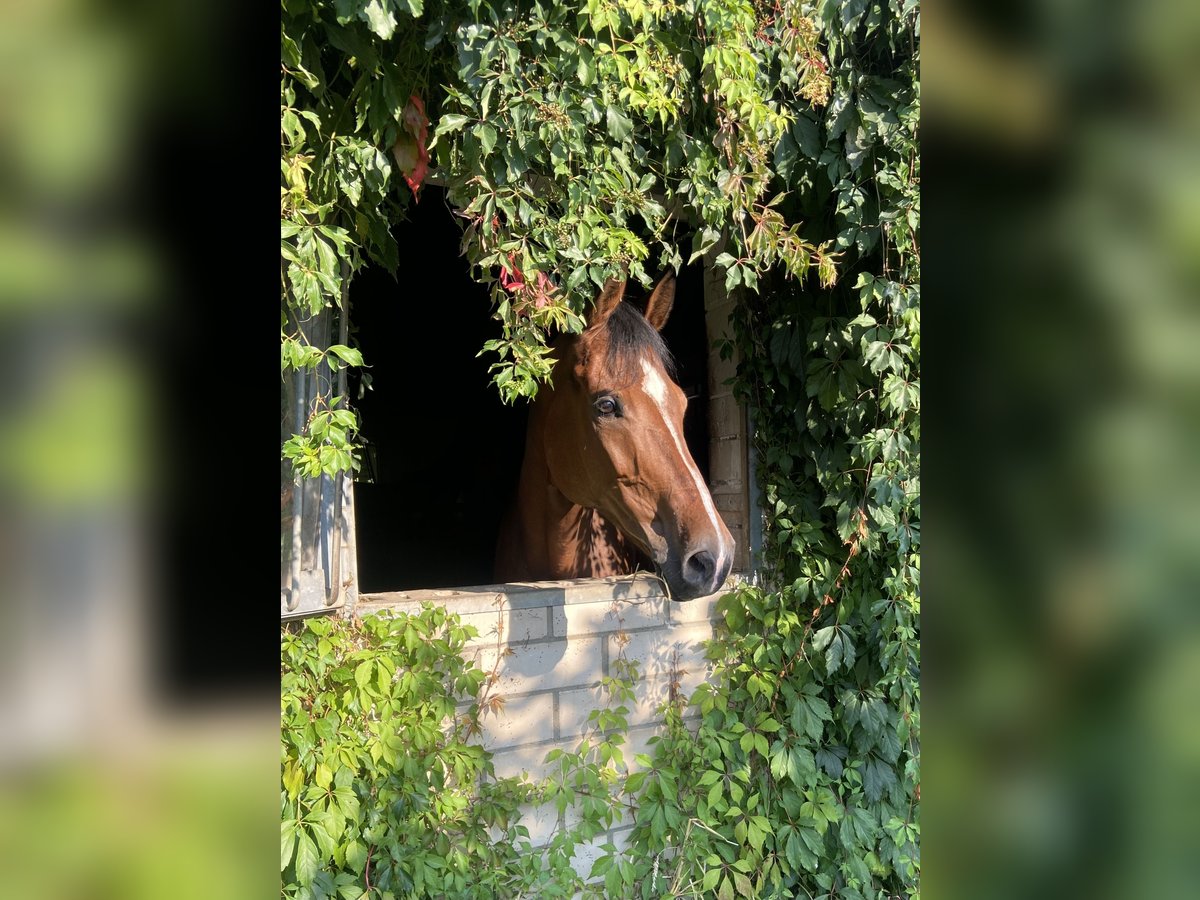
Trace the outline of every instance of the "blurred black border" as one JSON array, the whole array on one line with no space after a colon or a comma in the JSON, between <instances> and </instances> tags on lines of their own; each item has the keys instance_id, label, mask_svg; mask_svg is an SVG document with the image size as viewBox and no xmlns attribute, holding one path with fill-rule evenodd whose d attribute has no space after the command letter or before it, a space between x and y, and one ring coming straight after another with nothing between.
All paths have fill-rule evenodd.
<instances>
[{"instance_id":1,"label":"blurred black border","mask_svg":"<svg viewBox=\"0 0 1200 900\"><path fill-rule=\"evenodd\" d=\"M150 110L137 164L139 218L148 225L166 270L165 291L146 351L156 395L157 458L167 464L150 546L161 582L155 683L164 701L176 708L275 696L279 677L273 645L278 635L274 603L254 588L260 554L274 553L275 527L266 521L272 504L254 499L273 487L279 468L274 457L260 473L258 447L275 447L275 425L263 412L273 409L274 356L252 352L252 337L274 329L277 269L274 219L265 207L275 196L277 72L265 65L278 39L278 12L271 5L226 2L172 7L170 16L158 15L163 38L149 46L163 80L149 91Z\"/></svg>"}]
</instances>

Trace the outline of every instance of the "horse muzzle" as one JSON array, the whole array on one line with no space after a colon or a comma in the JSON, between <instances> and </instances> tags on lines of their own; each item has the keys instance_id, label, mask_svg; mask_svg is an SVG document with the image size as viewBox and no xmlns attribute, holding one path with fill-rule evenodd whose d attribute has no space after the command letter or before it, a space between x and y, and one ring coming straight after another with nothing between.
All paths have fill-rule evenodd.
<instances>
[{"instance_id":1,"label":"horse muzzle","mask_svg":"<svg viewBox=\"0 0 1200 900\"><path fill-rule=\"evenodd\" d=\"M672 600L689 600L715 593L725 581L732 567L733 549L732 542L710 541L688 547L682 555L670 554L662 567L663 575L669 588Z\"/></svg>"}]
</instances>

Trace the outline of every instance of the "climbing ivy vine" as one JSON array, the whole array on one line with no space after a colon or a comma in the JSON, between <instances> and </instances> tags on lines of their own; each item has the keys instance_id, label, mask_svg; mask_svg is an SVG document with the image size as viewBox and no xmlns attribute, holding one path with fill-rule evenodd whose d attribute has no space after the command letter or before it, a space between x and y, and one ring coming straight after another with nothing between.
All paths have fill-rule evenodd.
<instances>
[{"instance_id":1,"label":"climbing ivy vine","mask_svg":"<svg viewBox=\"0 0 1200 900\"><path fill-rule=\"evenodd\" d=\"M609 895L877 898L919 894L920 698L919 674L920 560L919 64L917 4L823 3L816 17L828 62L830 102L822 115L798 117L774 151L775 166L793 189L779 209L790 220L807 220L835 233L842 278L826 288L789 281L777 266L739 296L732 337L721 350L739 360L734 390L752 414L764 513L760 584L744 585L719 601L725 625L708 647L716 676L689 699L703 714L698 728L683 726L684 702L675 705L640 789L631 844L630 868L608 867Z\"/></svg>"},{"instance_id":2,"label":"climbing ivy vine","mask_svg":"<svg viewBox=\"0 0 1200 900\"><path fill-rule=\"evenodd\" d=\"M301 323L323 309L340 306L344 280L370 260L397 272L403 254L388 229L419 196L429 171L437 171L463 221L462 247L476 280L490 285L500 336L488 343L495 385L507 401L531 397L551 373L547 337L557 331L579 332L597 287L617 273L646 282L659 271L710 254L725 271L727 286L755 288L765 274L776 269L829 286L837 278L834 234L785 215L789 134L812 134L830 99L831 79L815 6L794 0L770 4L733 0L588 0L582 3L434 2L375 0L283 0L281 51L282 371L360 364L353 348L312 346ZM335 428L311 428L342 399L320 396L310 412L310 426L284 448L301 474L341 471L353 465L353 413Z\"/></svg>"},{"instance_id":3,"label":"climbing ivy vine","mask_svg":"<svg viewBox=\"0 0 1200 900\"><path fill-rule=\"evenodd\" d=\"M309 665L310 680L285 687L284 894L297 897L556 896L879 898L920 894L920 310L919 9L916 0L692 0L593 0L565 3L284 1L282 51L283 369L360 363L353 349L307 347L300 322L339 301L342 282L368 259L396 269L402 254L387 230L436 170L463 219L463 249L476 279L491 286L499 337L489 343L496 385L508 400L531 396L548 375L547 336L557 330L578 331L597 285L619 271L645 281L660 268L704 256L721 269L738 302L725 352L739 363L734 388L752 415L764 530L757 577L720 600L723 625L709 647L713 682L667 708L668 727L649 758L625 760L619 746L632 668L607 684L611 707L596 714L595 734L575 753L550 761L562 769L549 784L488 784L479 805L385 806L364 840L344 821L335 842L321 838L322 812L349 785L362 815L382 773L370 754L376 726L348 726L325 740L310 705L323 694L356 706L337 721L394 721L401 736L413 729L434 757L453 744L462 771L439 775L433 791L469 798L489 762L461 749L442 729L456 703L479 702L484 682L440 662L446 678L422 683L425 694L461 691L408 722L375 661L363 687L344 654L395 655L395 631L350 650L356 632L303 633L285 644L284 673ZM312 472L352 466L354 415L328 397L288 452ZM577 812L546 849L531 849L514 822L517 805L535 799ZM420 848L421 872L365 883L363 849L394 847L400 835ZM462 647L452 618L408 623L394 624L407 650L433 645L424 667ZM574 848L603 831L618 814L636 822L628 847L605 846L586 878L569 865ZM452 851L440 858L436 834L466 835L493 870L486 886L462 876ZM367 752L324 771L316 767L340 742ZM426 778L416 763L388 778ZM701 717L684 721L689 701Z\"/></svg>"}]
</instances>

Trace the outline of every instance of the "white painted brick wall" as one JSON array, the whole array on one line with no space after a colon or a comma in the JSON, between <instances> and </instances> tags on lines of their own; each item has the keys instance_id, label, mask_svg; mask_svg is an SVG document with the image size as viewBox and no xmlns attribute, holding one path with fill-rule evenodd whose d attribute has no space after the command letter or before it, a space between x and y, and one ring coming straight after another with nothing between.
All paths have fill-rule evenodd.
<instances>
[{"instance_id":1,"label":"white painted brick wall","mask_svg":"<svg viewBox=\"0 0 1200 900\"><path fill-rule=\"evenodd\" d=\"M495 645L499 636L506 644L517 643L546 638L548 634L548 618L546 609L532 608L534 609L500 609L490 612L465 613L459 616L464 625L473 625L480 634L469 642L470 646L478 646Z\"/></svg>"},{"instance_id":2,"label":"white painted brick wall","mask_svg":"<svg viewBox=\"0 0 1200 900\"><path fill-rule=\"evenodd\" d=\"M484 710L480 717L483 729L482 742L487 749L494 751L530 743L530 735L538 735L546 739L555 737L553 725L555 716L555 695L551 692L519 696L503 696L503 705L495 711Z\"/></svg>"},{"instance_id":3,"label":"white painted brick wall","mask_svg":"<svg viewBox=\"0 0 1200 900\"><path fill-rule=\"evenodd\" d=\"M660 596L655 598L628 600L610 600L566 605L552 609L554 632L555 636L563 637L615 632L621 630L635 630L647 628L660 628L668 623L668 604L672 602Z\"/></svg>"},{"instance_id":4,"label":"white painted brick wall","mask_svg":"<svg viewBox=\"0 0 1200 900\"><path fill-rule=\"evenodd\" d=\"M624 652L626 657L639 663L639 674L642 678L665 679L684 669L690 673L708 668L701 643L712 635L712 626L707 620L696 623L672 624L658 629L609 635L609 652L614 658L619 651L621 643L625 642Z\"/></svg>"},{"instance_id":5,"label":"white painted brick wall","mask_svg":"<svg viewBox=\"0 0 1200 900\"><path fill-rule=\"evenodd\" d=\"M604 637L595 636L558 640L550 640L479 648L474 651L479 667L488 672L496 669L499 679L494 691L504 696L557 690L565 687L586 686L599 683L604 674ZM552 730L537 738L554 736Z\"/></svg>"},{"instance_id":6,"label":"white painted brick wall","mask_svg":"<svg viewBox=\"0 0 1200 900\"><path fill-rule=\"evenodd\" d=\"M534 780L550 775L558 764L545 765L545 756L554 748L575 752L584 736L590 712L606 704L601 678L612 673L612 662L621 653L640 664L623 752L630 769L636 771L635 755L653 752L649 741L663 730L659 711L675 684L687 696L711 673L701 644L711 636L718 595L685 602L667 600L656 577L641 574L627 578L480 587L446 591L424 591L362 596L358 608L359 615L387 607L398 611L426 600L441 604L480 631L466 651L483 670L499 675L491 693L505 699L501 709L483 714L481 741L492 752L497 777L515 776L525 771ZM522 817L535 845L543 844L552 834L558 821L557 810L528 808ZM613 839L619 846L628 838L629 823L620 823L577 852L576 868L586 875L601 846ZM575 812L568 810L567 825L575 821Z\"/></svg>"}]
</instances>

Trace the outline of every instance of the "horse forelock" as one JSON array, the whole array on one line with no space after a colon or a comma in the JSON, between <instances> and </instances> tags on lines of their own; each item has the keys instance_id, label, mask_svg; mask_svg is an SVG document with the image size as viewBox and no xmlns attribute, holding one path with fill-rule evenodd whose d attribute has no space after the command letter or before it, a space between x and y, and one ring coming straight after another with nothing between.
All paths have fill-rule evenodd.
<instances>
[{"instance_id":1,"label":"horse forelock","mask_svg":"<svg viewBox=\"0 0 1200 900\"><path fill-rule=\"evenodd\" d=\"M640 380L642 376L642 360L648 357L656 358L669 376L674 380L676 372L674 359L660 333L651 326L641 311L632 303L625 301L619 304L613 312L595 332L584 334L586 344L604 343L604 354L608 375L622 383L628 383Z\"/></svg>"}]
</instances>

